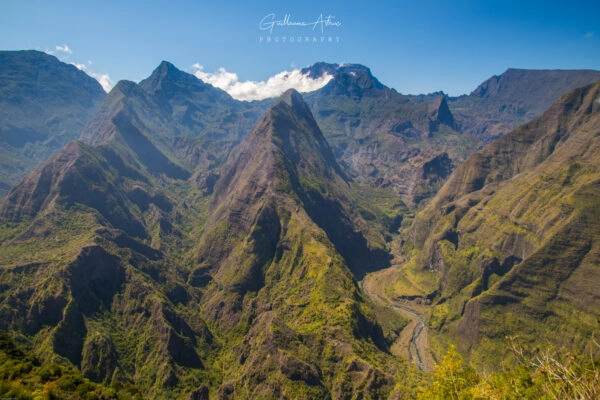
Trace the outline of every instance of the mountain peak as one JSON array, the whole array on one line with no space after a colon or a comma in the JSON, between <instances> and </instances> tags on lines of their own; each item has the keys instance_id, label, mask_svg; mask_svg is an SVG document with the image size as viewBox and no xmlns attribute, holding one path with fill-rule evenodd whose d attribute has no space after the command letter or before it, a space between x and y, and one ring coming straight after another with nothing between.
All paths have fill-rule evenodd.
<instances>
[{"instance_id":1,"label":"mountain peak","mask_svg":"<svg viewBox=\"0 0 600 400\"><path fill-rule=\"evenodd\" d=\"M275 257L281 231L287 225L281 221L279 212L284 209L287 215L301 211L315 224L321 228L357 276L364 272L372 255L365 239L353 224L352 210L347 192L348 180L337 163L330 147L303 98L296 90L290 89L283 94L263 115L229 159L215 187L211 205L214 211L201 241L198 260L210 270L213 277L218 281L223 274L229 277L218 284L222 287L232 285L234 291L243 295L247 291L256 291L260 288L263 263ZM227 226L232 237L251 237L248 245L235 251L238 241L225 242L214 240L220 226ZM259 263L248 264L253 259L245 256L241 262L236 258L253 247L261 249L260 255L269 254ZM235 265L236 272L225 272L231 269Z\"/></svg>"},{"instance_id":2,"label":"mountain peak","mask_svg":"<svg viewBox=\"0 0 600 400\"><path fill-rule=\"evenodd\" d=\"M449 108L445 95L439 95L439 96L430 103L429 102L429 107L431 115L431 121L435 124L435 129L441 124L447 125L449 127L454 129L455 127L454 118ZM430 131L433 125L430 122Z\"/></svg>"},{"instance_id":3,"label":"mountain peak","mask_svg":"<svg viewBox=\"0 0 600 400\"><path fill-rule=\"evenodd\" d=\"M204 82L195 76L180 70L171 63L163 60L148 78L140 82L139 86L147 92L152 93L159 93L163 99L168 102L178 101L185 97L200 98L198 97L209 98L211 105L222 103L231 103L232 97L224 91L209 84Z\"/></svg>"},{"instance_id":4,"label":"mountain peak","mask_svg":"<svg viewBox=\"0 0 600 400\"><path fill-rule=\"evenodd\" d=\"M145 83L155 83L163 80L168 77L175 77L183 72L179 70L172 64L166 61L162 61L154 70L151 75L140 83L142 85Z\"/></svg>"},{"instance_id":5,"label":"mountain peak","mask_svg":"<svg viewBox=\"0 0 600 400\"><path fill-rule=\"evenodd\" d=\"M309 108L301 94L294 89L289 89L281 95L275 102L271 108L272 109L276 109L281 107L288 108L299 117L303 118L307 121L310 121L311 131L314 131L315 129L320 131L316 125L312 114Z\"/></svg>"},{"instance_id":6,"label":"mountain peak","mask_svg":"<svg viewBox=\"0 0 600 400\"><path fill-rule=\"evenodd\" d=\"M316 79L323 77L325 75L335 75L339 67L339 64L334 64L323 62L318 62L310 66L302 69L301 72L304 75L308 74L309 78Z\"/></svg>"},{"instance_id":7,"label":"mountain peak","mask_svg":"<svg viewBox=\"0 0 600 400\"><path fill-rule=\"evenodd\" d=\"M125 95L129 95L132 91L136 90L137 86L138 86L135 82L127 80L120 80L113 88L116 94L117 93L121 93Z\"/></svg>"},{"instance_id":8,"label":"mountain peak","mask_svg":"<svg viewBox=\"0 0 600 400\"><path fill-rule=\"evenodd\" d=\"M179 71L173 64L163 59L157 68L159 70L164 70L169 71L167 70L175 71Z\"/></svg>"},{"instance_id":9,"label":"mountain peak","mask_svg":"<svg viewBox=\"0 0 600 400\"><path fill-rule=\"evenodd\" d=\"M253 128L240 146L238 153L234 156L235 162L226 167L224 176L230 177L222 180L217 188L216 203L220 203L223 197L228 194L238 181L252 181L263 185L259 192L278 186L277 180L283 175L278 170L283 166L294 167L293 175L307 175L322 174L332 176L336 172L339 176L344 176L335 159L333 153L302 96L295 89L289 89L266 111ZM249 174L257 175L249 179Z\"/></svg>"},{"instance_id":10,"label":"mountain peak","mask_svg":"<svg viewBox=\"0 0 600 400\"><path fill-rule=\"evenodd\" d=\"M299 92L298 92L294 89L289 89L281 95L278 100L284 102L290 106L293 107L299 104L304 104L304 101L302 97Z\"/></svg>"},{"instance_id":11,"label":"mountain peak","mask_svg":"<svg viewBox=\"0 0 600 400\"><path fill-rule=\"evenodd\" d=\"M359 64L343 64L337 65L319 64L306 70L311 76L317 74L330 74L333 72L334 78L325 86L320 91L325 94L342 95L361 97L363 94L368 93L371 95L376 94L380 91L388 88L376 79L372 74L369 68Z\"/></svg>"},{"instance_id":12,"label":"mountain peak","mask_svg":"<svg viewBox=\"0 0 600 400\"><path fill-rule=\"evenodd\" d=\"M151 92L157 91L158 89L169 90L170 85L181 83L185 85L200 84L206 85L194 76L180 70L168 61L162 61L155 69L149 77L139 83L144 90Z\"/></svg>"}]
</instances>

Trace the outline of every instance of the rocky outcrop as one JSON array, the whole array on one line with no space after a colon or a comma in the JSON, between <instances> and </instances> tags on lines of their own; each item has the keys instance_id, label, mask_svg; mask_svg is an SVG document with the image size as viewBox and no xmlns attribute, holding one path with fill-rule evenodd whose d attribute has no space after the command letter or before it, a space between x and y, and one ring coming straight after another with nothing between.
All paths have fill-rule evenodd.
<instances>
[{"instance_id":1,"label":"rocky outcrop","mask_svg":"<svg viewBox=\"0 0 600 400\"><path fill-rule=\"evenodd\" d=\"M444 125L452 129L456 129L455 125L454 118L446 100L445 96L441 96L436 99L430 102L429 105L430 114L429 131L430 135L434 133L438 130L441 125Z\"/></svg>"}]
</instances>

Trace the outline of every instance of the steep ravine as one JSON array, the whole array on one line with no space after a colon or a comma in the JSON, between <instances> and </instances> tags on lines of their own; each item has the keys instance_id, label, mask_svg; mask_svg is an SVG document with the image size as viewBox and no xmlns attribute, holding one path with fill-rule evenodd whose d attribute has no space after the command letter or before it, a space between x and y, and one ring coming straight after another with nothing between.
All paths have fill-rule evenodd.
<instances>
[{"instance_id":1,"label":"steep ravine","mask_svg":"<svg viewBox=\"0 0 600 400\"><path fill-rule=\"evenodd\" d=\"M411 322L406 326L392 347L392 351L400 355L407 356L411 362L415 363L419 370L425 372L433 372L434 362L428 343L426 322L423 314L414 308L407 304L399 304L388 298L384 293L380 293L382 286L376 284L377 278L381 271L367 275L360 283L362 290L372 301L385 305L409 318Z\"/></svg>"}]
</instances>

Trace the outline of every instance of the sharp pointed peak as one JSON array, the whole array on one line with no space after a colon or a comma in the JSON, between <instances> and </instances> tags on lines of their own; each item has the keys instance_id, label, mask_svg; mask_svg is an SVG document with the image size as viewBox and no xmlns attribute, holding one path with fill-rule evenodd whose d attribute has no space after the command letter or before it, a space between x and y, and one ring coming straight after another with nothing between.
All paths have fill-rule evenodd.
<instances>
[{"instance_id":1,"label":"sharp pointed peak","mask_svg":"<svg viewBox=\"0 0 600 400\"><path fill-rule=\"evenodd\" d=\"M167 61L163 60L155 69L151 75L151 76L157 76L163 78L167 76L176 76L180 75L185 74L183 71L179 70L176 66L171 63Z\"/></svg>"},{"instance_id":2,"label":"sharp pointed peak","mask_svg":"<svg viewBox=\"0 0 600 400\"><path fill-rule=\"evenodd\" d=\"M196 77L181 70L168 61L162 61L153 71L149 77L140 82L141 87L147 90L154 90L159 87L160 87L162 82L176 82L181 81L186 82L199 81Z\"/></svg>"},{"instance_id":3,"label":"sharp pointed peak","mask_svg":"<svg viewBox=\"0 0 600 400\"><path fill-rule=\"evenodd\" d=\"M286 114L290 112L308 120L311 124L315 124L313 115L303 97L296 89L289 89L281 95L273 104L269 110L285 109L284 113ZM272 116L272 113L267 112L264 117Z\"/></svg>"},{"instance_id":4,"label":"sharp pointed peak","mask_svg":"<svg viewBox=\"0 0 600 400\"><path fill-rule=\"evenodd\" d=\"M164 60L162 60L159 65L158 68L172 68L177 69L173 64L168 61Z\"/></svg>"},{"instance_id":5,"label":"sharp pointed peak","mask_svg":"<svg viewBox=\"0 0 600 400\"><path fill-rule=\"evenodd\" d=\"M273 188L278 187L273 181L290 174L294 176L323 176L333 180L337 174L343 181L347 178L335 160L334 154L301 94L296 89L287 89L262 116L246 136L224 169L223 177L216 186L212 204L216 207L237 191L236 187L247 187L247 182L260 183L264 188L258 192L265 192L267 187ZM289 189L290 177L283 186ZM253 194L258 191L253 187ZM247 177L253 175L252 180Z\"/></svg>"},{"instance_id":6,"label":"sharp pointed peak","mask_svg":"<svg viewBox=\"0 0 600 400\"><path fill-rule=\"evenodd\" d=\"M158 72L161 76L185 74L184 72L179 69L173 64L167 61L163 60L156 68L153 72Z\"/></svg>"},{"instance_id":7,"label":"sharp pointed peak","mask_svg":"<svg viewBox=\"0 0 600 400\"><path fill-rule=\"evenodd\" d=\"M285 103L291 107L294 107L300 105L305 105L304 99L300 93L296 90L292 88L285 91L278 99L274 104L275 105L281 102Z\"/></svg>"},{"instance_id":8,"label":"sharp pointed peak","mask_svg":"<svg viewBox=\"0 0 600 400\"><path fill-rule=\"evenodd\" d=\"M149 77L140 82L139 86L146 91L152 93L164 91L168 97L181 92L182 90L187 92L200 91L208 91L217 97L213 101L231 101L232 99L230 95L221 89L215 87L210 84L203 81L194 75L179 69L171 63L167 61L162 61L152 73Z\"/></svg>"}]
</instances>

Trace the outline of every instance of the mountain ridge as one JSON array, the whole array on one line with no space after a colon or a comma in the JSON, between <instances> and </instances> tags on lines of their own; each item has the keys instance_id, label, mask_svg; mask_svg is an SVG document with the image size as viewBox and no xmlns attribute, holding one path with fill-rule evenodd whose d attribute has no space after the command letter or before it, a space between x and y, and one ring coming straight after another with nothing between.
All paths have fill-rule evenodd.
<instances>
[{"instance_id":1,"label":"mountain ridge","mask_svg":"<svg viewBox=\"0 0 600 400\"><path fill-rule=\"evenodd\" d=\"M480 145L479 139L473 136L459 134L455 129L454 118L443 95L423 101L404 95L383 85L372 76L368 68L358 65L336 65L316 64L315 71L336 72L332 80L320 90L307 94L306 98L317 120L334 150L336 157L352 176L370 186L381 188L391 188L409 208L416 208L421 201L429 197L439 187L442 177L423 173L425 164L445 154L457 164L465 155Z\"/></svg>"},{"instance_id":2,"label":"mountain ridge","mask_svg":"<svg viewBox=\"0 0 600 400\"><path fill-rule=\"evenodd\" d=\"M303 69L302 73L318 78L328 73L334 77L323 89L306 96L311 108L333 146L337 159L362 179L372 185L393 187L407 205L413 207L434 193L443 177L422 178L424 165L446 153L454 165L460 163L465 156L501 133L483 134L481 129L491 131L497 128L478 128L464 124L464 119L485 114L481 107L493 108L501 99L490 100L488 105L480 104L482 99L474 95L477 89L469 96L450 98L443 94L422 96L403 96L381 84L364 65L352 64L329 64L321 62ZM206 155L196 139L198 135L211 142L212 149L222 161L227 153L247 132L272 100L252 103L235 101L225 92L179 70L169 62L164 61L138 86L157 95L153 109L161 109L162 123L149 114L139 116L144 120L153 120L173 137L161 137L158 143L150 140L172 159L187 159L193 164ZM566 89L564 76L569 76L570 87L589 78L580 76L582 72L593 75L595 71L536 71L529 73L534 77L539 74L553 75L534 82L552 82L554 74L558 73L551 97ZM406 139L412 140L426 134L433 137L447 128L470 136L439 136L436 144L428 146L429 151L414 155L415 151L422 151L412 143L408 154L401 154L397 148L406 145ZM371 104L377 96L388 96L396 105L397 111L385 116L384 120L376 122L379 118L375 117L371 124L366 124L374 107L383 109L394 107ZM512 127L525 118L508 110L501 111L503 122L493 122L494 126ZM518 87L524 85L517 78L527 70L509 69L506 73L488 81L515 81ZM335 111L322 100L314 102L313 98L333 96L347 112L341 113ZM400 171L402 179L398 179L393 169L406 168L396 163L406 157L414 159L416 167ZM398 138L391 140L383 135L367 144L366 132L388 133ZM371 150L361 153L356 146L384 150L381 158L370 154ZM12 177L14 165L12 161L4 167L7 175ZM434 105L441 99L444 110L441 115ZM428 103L433 109L423 108L418 112L418 103ZM200 178L212 182L214 174ZM515 79L503 79L507 75L518 75ZM84 127L83 141L89 140ZM514 95L505 101L515 102ZM6 183L6 192L13 185ZM347 95L354 101L343 100ZM496 113L485 118L494 119ZM117 90L128 89L121 85ZM542 110L538 104L535 112ZM49 154L36 162L42 162ZM539 98L531 103L540 103ZM358 139L363 143L352 143ZM387 147L393 152L387 154ZM189 163L185 169L192 169Z\"/></svg>"},{"instance_id":3,"label":"mountain ridge","mask_svg":"<svg viewBox=\"0 0 600 400\"><path fill-rule=\"evenodd\" d=\"M422 295L435 300L429 325L452 338L464 352L469 353L473 364L482 369L490 359L497 363L507 357L507 348L500 338L517 333L525 340L531 342L543 338L550 343L582 352L596 327L590 321L598 317L595 306L597 292L583 276L597 277L596 261L598 225L591 217L597 210L599 165L592 155L599 144L595 134L600 128L600 82L573 91L561 97L541 117L518 128L471 156L453 172L440 191L416 218L408 233L416 252L405 266L404 274L417 283ZM579 317L569 314L565 309L577 309ZM435 271L436 279L424 278Z\"/></svg>"},{"instance_id":4,"label":"mountain ridge","mask_svg":"<svg viewBox=\"0 0 600 400\"><path fill-rule=\"evenodd\" d=\"M37 51L0 51L0 160L0 199L6 195L9 189L40 163L44 161L68 142L77 138L87 119L91 117L106 94L98 82L75 67L61 62L53 56Z\"/></svg>"},{"instance_id":5,"label":"mountain ridge","mask_svg":"<svg viewBox=\"0 0 600 400\"><path fill-rule=\"evenodd\" d=\"M296 91L290 90L283 94L257 123L232 157L215 189L213 204L215 210L200 241L199 268L191 274L207 286L203 308L211 321L218 321L226 329L233 329L249 318L256 321L235 351L244 357L231 363L238 366L236 373L231 375L230 385L237 387L245 380L253 382L252 396L279 397L291 392L284 386L270 387L261 383L260 375L275 376L282 375L292 380L305 381L302 393L307 396L344 397L356 392L384 390L390 375L365 361L361 361L354 381L340 387L335 377L344 375L343 369L321 358L322 352L332 352L346 358L365 357L359 351L337 348L334 341L344 336L348 341L362 340L368 348L386 346L382 330L371 318L348 267L331 226L309 209L318 191L323 199L329 195L321 190L338 194L330 200L345 213L348 206L343 203L346 180L338 174L335 159L307 106ZM382 383L373 382L360 376L367 371ZM321 350L308 353L309 343ZM354 340L346 336L353 330L358 330ZM348 310L351 314L337 314L337 310ZM327 324L322 313L333 318ZM225 248L216 248L219 243L228 243ZM337 302L330 303L332 297L339 297Z\"/></svg>"},{"instance_id":6,"label":"mountain ridge","mask_svg":"<svg viewBox=\"0 0 600 400\"><path fill-rule=\"evenodd\" d=\"M335 75L327 89L302 95L291 89L270 103L242 103L164 61L140 84L121 80L106 97L81 132L81 140L68 143L15 186L0 205L0 330L9 332L44 362L70 365L87 378L107 386L134 385L149 398L235 398L391 398L414 395L417 385L430 379L412 369L392 346L408 322L366 298L358 283L366 274L390 266L392 253L405 262L396 281L388 279L388 296L430 308L429 328L437 354L453 341L477 369L499 364L507 354L499 338L519 332L533 344L539 337L577 352L589 342L597 314L598 240L598 147L600 83L578 89L562 97L541 116L475 152L487 139L465 132L453 99L441 93L418 97L405 96L381 84L365 66L317 64L305 73Z\"/></svg>"},{"instance_id":7,"label":"mountain ridge","mask_svg":"<svg viewBox=\"0 0 600 400\"><path fill-rule=\"evenodd\" d=\"M590 84L600 80L600 71L592 70L534 70L510 68L498 76L493 76L478 86L471 94L451 99L450 104L451 110L458 115L458 120L462 130L480 136L487 143L503 135L519 125L539 116L557 99L563 94L582 86Z\"/></svg>"},{"instance_id":8,"label":"mountain ridge","mask_svg":"<svg viewBox=\"0 0 600 400\"><path fill-rule=\"evenodd\" d=\"M322 397L348 396L357 392L390 393L394 374L404 367L384 370L378 366L393 330L389 322L385 330L375 320L376 308L362 297L347 263L335 246L336 236L349 230L316 223L304 207L320 198L332 203L338 224L343 215L351 233L363 241L357 251L369 251L367 240L358 232L357 215L346 215L351 206L330 192L348 190L346 179L338 175L334 156L301 96L292 90L275 103L244 141L240 150L230 154L229 169L215 183L214 202L194 189L196 182L149 169L143 158L122 135L127 134L116 118L125 118L128 124L138 123L120 106L116 115L105 114L115 130L114 135L93 145L75 141L40 167L2 203L0 217L9 227L2 230L2 289L2 329L22 332L46 360L68 362L80 368L85 377L104 383L133 382L152 397L168 398L205 387L218 396L229 397L232 391L250 387L254 396L272 397L304 395ZM27 215L16 214L33 187L42 189ZM46 237L56 238L40 252L26 252L30 243L43 243ZM23 272L23 282L40 282L32 289L16 283ZM334 355L344 362L332 363L324 354ZM138 350L149 345L157 351L150 353ZM38 183L47 170L47 184ZM266 173L266 180L253 179ZM89 185L79 185L84 176ZM176 199L174 190L184 194ZM105 356L98 365L98 354Z\"/></svg>"}]
</instances>

